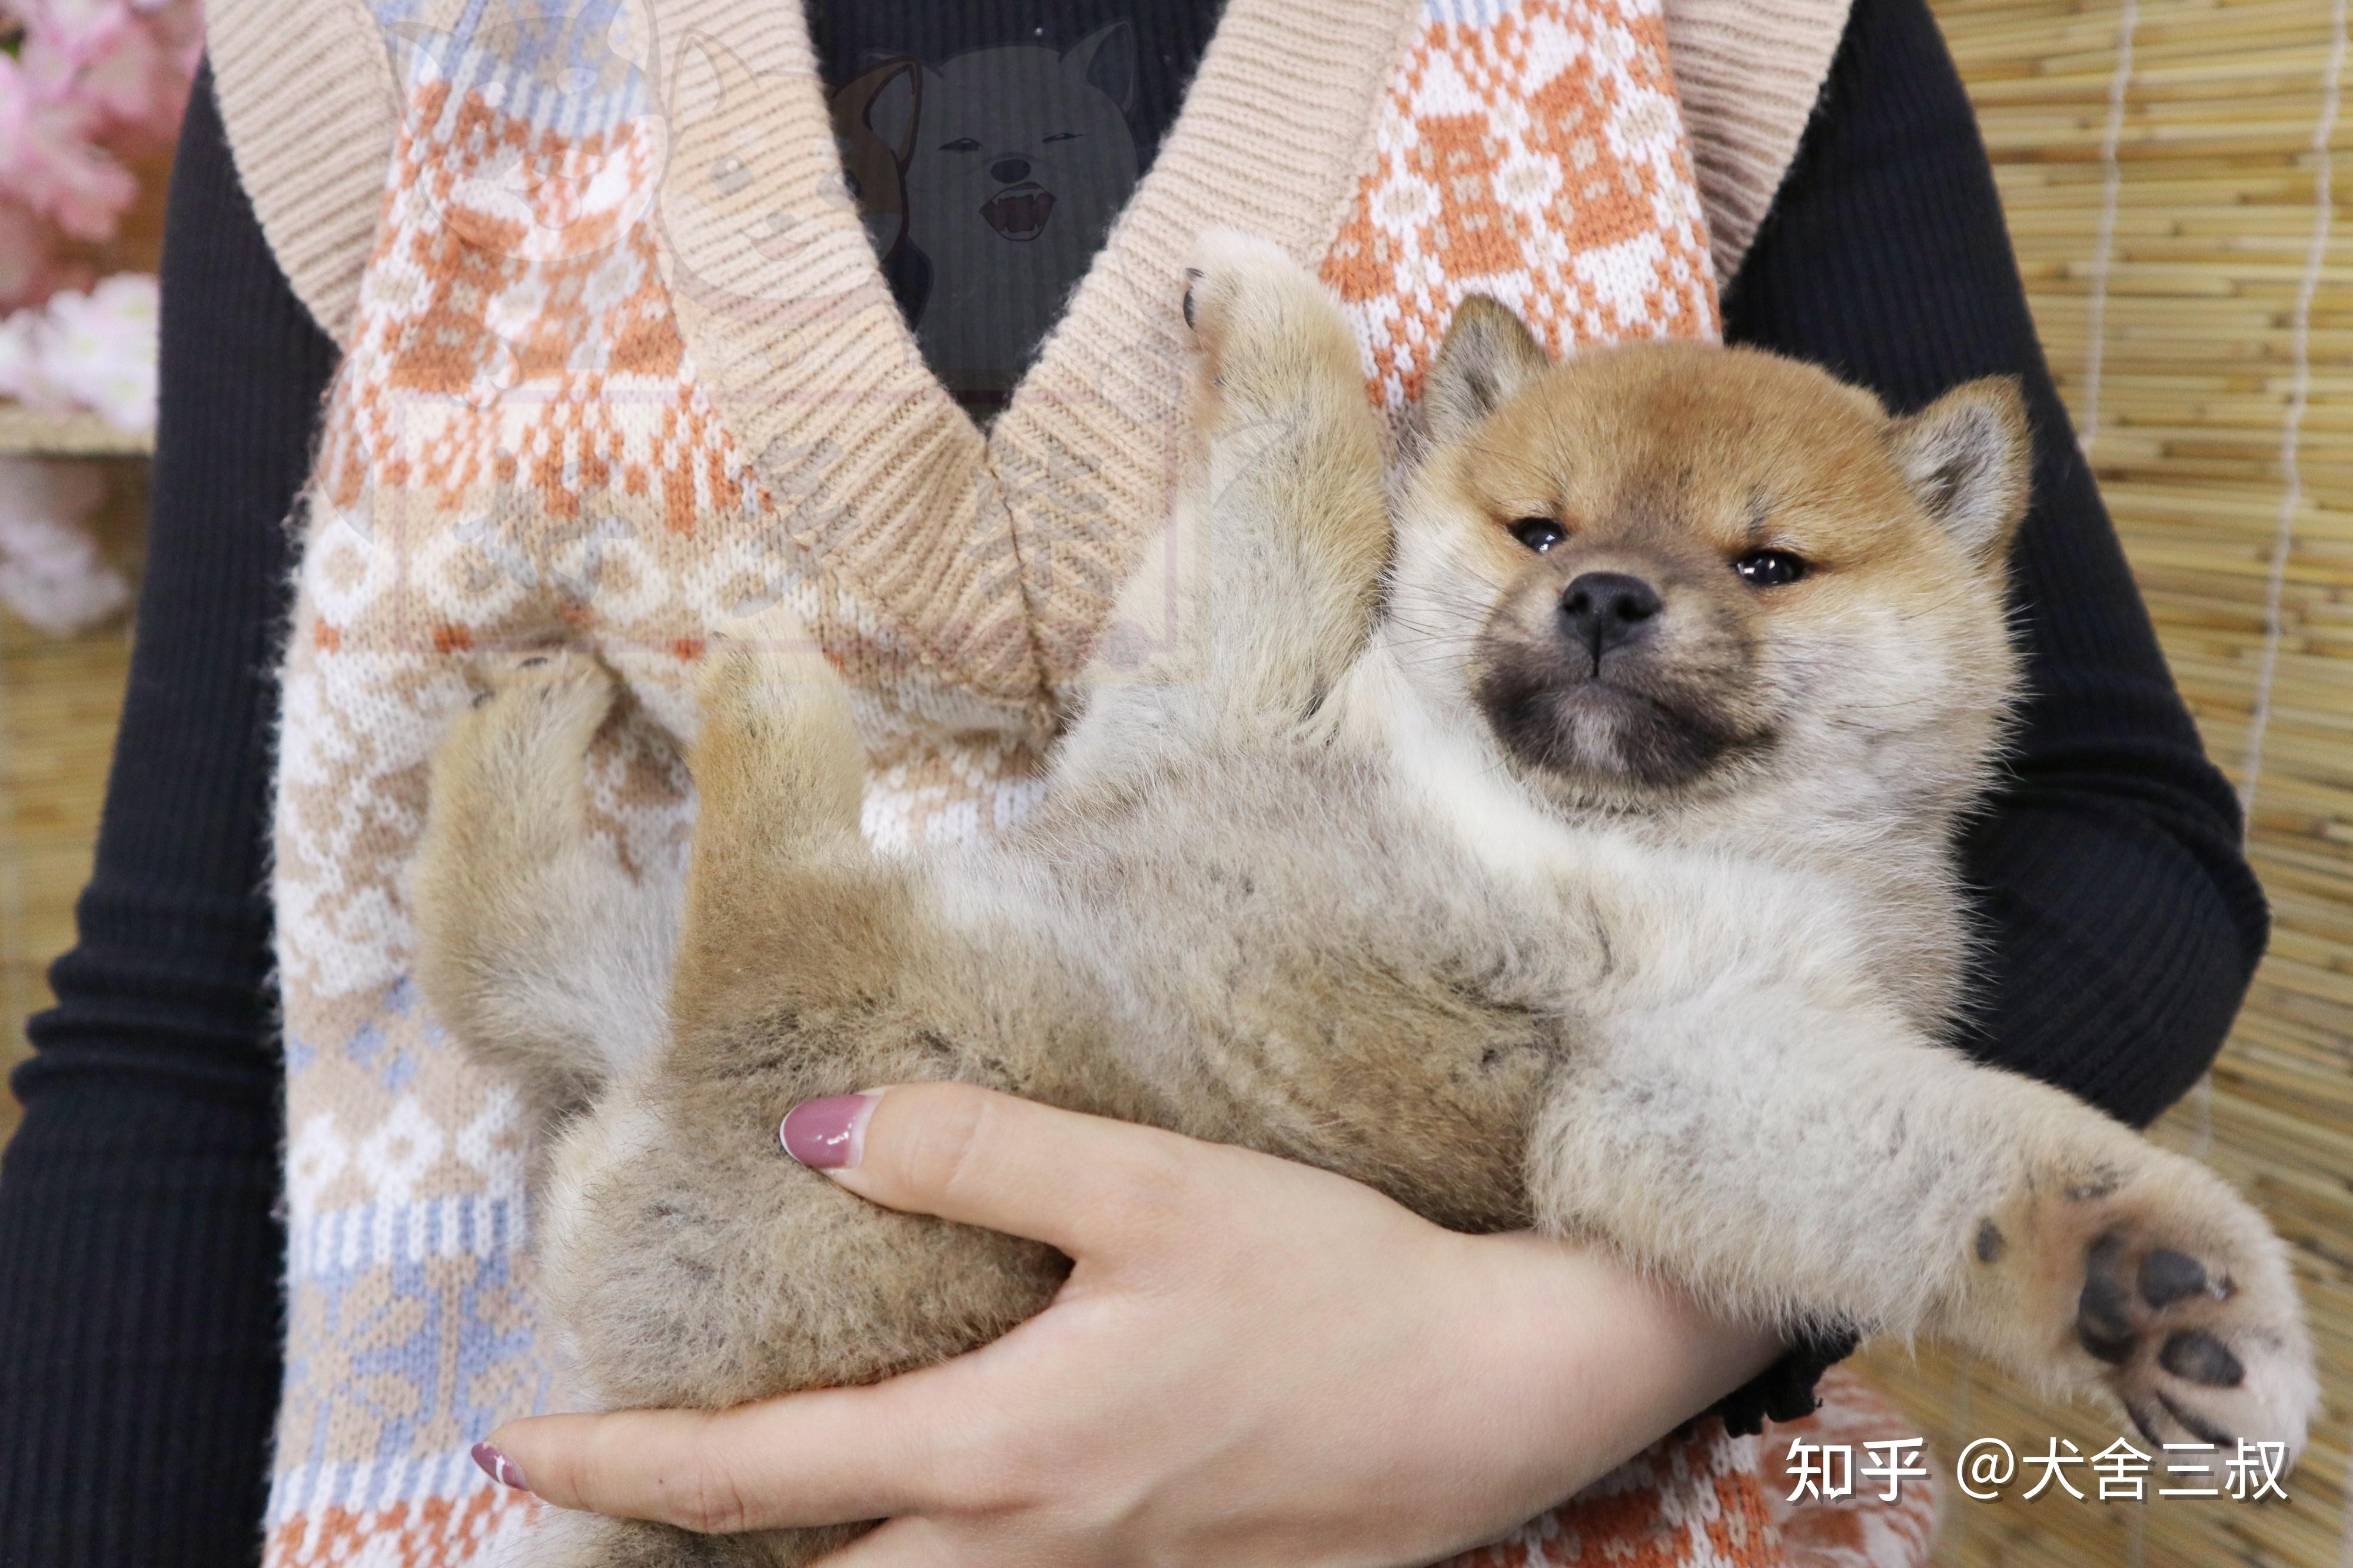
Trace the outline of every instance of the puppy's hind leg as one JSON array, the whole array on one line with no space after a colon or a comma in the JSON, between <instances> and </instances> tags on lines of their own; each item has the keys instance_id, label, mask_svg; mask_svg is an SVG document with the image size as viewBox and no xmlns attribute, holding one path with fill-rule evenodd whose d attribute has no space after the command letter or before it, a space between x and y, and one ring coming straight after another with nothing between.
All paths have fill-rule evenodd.
<instances>
[{"instance_id":1,"label":"puppy's hind leg","mask_svg":"<svg viewBox=\"0 0 2353 1568\"><path fill-rule=\"evenodd\" d=\"M1354 334L1326 288L1270 243L1228 231L1209 231L1197 242L1182 308L1199 344L1190 408L1192 447L1169 534L1125 588L1113 625L1157 649L1137 670L1121 670L1101 656L1086 676L1083 711L1058 765L1065 776L1158 749L1187 747L1224 728L1261 734L1308 721L1361 650L1367 636L1391 540L1383 482L1383 447Z\"/></svg>"},{"instance_id":2,"label":"puppy's hind leg","mask_svg":"<svg viewBox=\"0 0 2353 1568\"><path fill-rule=\"evenodd\" d=\"M619 692L612 674L586 651L554 649L484 657L473 672L485 686L453 723L431 761L428 818L411 885L419 939L417 978L434 1013L480 1059L517 1077L543 1119L579 1108L610 1075L657 1048L667 1029L663 1001L676 935L676 888L650 873L634 876L589 836L585 768L591 738L610 714Z\"/></svg>"}]
</instances>

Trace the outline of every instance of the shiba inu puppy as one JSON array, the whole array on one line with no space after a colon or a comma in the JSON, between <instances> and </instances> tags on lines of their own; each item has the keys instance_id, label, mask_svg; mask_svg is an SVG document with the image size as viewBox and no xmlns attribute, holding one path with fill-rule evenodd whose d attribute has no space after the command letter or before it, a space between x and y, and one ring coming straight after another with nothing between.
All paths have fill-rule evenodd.
<instances>
[{"instance_id":1,"label":"shiba inu puppy","mask_svg":"<svg viewBox=\"0 0 2353 1568\"><path fill-rule=\"evenodd\" d=\"M1041 1245L865 1205L777 1150L776 1118L807 1097L952 1076L1328 1166L1465 1231L1528 1226L1599 1242L1729 1313L1948 1339L2051 1388L2104 1389L2152 1440L2301 1440L2316 1383L2283 1245L2222 1181L2052 1088L1971 1063L1939 1041L1956 1005L1964 939L1951 832L1986 787L2018 674L2003 623L2004 553L2025 504L2028 440L2013 387L1972 382L1905 418L1817 370L1756 353L1683 344L1591 350L1556 366L1504 306L1466 302L1429 377L1425 436L1393 508L1354 340L1319 284L1257 241L1208 238L1183 304L1200 341L1193 459L1175 514L1189 639L1090 689L1036 819L992 846L921 863L877 857L858 834L863 760L834 673L787 626L719 647L708 661L691 760L701 810L683 895L621 885L582 827L582 756L616 692L594 657L574 650L501 660L439 751L417 893L426 993L470 1050L517 1075L561 1128L545 1192L544 1284L589 1395L607 1406L703 1405L886 1376L984 1343L1046 1305L1067 1265ZM575 1516L550 1522L538 1562L804 1563L854 1529L716 1538Z\"/></svg>"}]
</instances>

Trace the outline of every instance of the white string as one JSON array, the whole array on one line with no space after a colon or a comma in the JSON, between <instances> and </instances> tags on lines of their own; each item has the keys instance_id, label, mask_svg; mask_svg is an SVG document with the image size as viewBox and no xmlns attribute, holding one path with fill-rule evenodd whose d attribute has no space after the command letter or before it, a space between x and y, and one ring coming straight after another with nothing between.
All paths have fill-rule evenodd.
<instances>
[{"instance_id":1,"label":"white string","mask_svg":"<svg viewBox=\"0 0 2353 1568\"><path fill-rule=\"evenodd\" d=\"M2331 10L2332 43L2322 82L2322 102L2312 137L2315 169L2314 222L2292 319L2291 348L2293 376L2282 437L2280 463L2284 479L2269 566L2264 614L2264 638L2242 773L2241 804L2250 819L2256 793L2284 627L2284 591L2296 510L2302 501L2299 462L2300 436L2310 391L2309 334L2311 312L2327 249L2332 215L2332 139L2338 113L2348 33L2348 0L2334 0Z\"/></svg>"},{"instance_id":2,"label":"white string","mask_svg":"<svg viewBox=\"0 0 2353 1568\"><path fill-rule=\"evenodd\" d=\"M2087 313L2084 387L2079 444L2087 453L2098 435L2105 313L2114 238L2121 188L2121 167L2118 154L2128 88L2133 70L2133 45L2138 13L2138 0L2123 0L2117 25L2116 56L2109 86L2107 116L2102 139L2103 194L2093 261Z\"/></svg>"}]
</instances>

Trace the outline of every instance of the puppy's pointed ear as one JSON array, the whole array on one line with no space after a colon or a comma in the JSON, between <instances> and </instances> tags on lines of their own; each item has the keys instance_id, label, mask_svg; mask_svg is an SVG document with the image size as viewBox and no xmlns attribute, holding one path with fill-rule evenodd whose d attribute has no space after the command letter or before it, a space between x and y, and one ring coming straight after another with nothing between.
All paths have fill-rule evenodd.
<instances>
[{"instance_id":1,"label":"puppy's pointed ear","mask_svg":"<svg viewBox=\"0 0 2353 1568\"><path fill-rule=\"evenodd\" d=\"M1458 308L1426 380L1423 400L1429 439L1442 443L1458 439L1523 386L1551 366L1543 345L1509 307L1486 294L1468 295Z\"/></svg>"},{"instance_id":2,"label":"puppy's pointed ear","mask_svg":"<svg viewBox=\"0 0 2353 1568\"><path fill-rule=\"evenodd\" d=\"M2016 378L1997 376L1969 382L1951 390L1926 408L1889 426L1890 449L1906 482L1926 511L1979 564L2000 561L2027 508L2031 487L2031 440Z\"/></svg>"}]
</instances>

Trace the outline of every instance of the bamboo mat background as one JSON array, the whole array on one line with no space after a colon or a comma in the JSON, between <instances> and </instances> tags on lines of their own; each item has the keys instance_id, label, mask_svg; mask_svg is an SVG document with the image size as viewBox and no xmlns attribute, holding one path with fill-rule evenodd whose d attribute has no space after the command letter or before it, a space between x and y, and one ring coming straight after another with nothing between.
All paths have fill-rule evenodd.
<instances>
[{"instance_id":1,"label":"bamboo mat background","mask_svg":"<svg viewBox=\"0 0 2353 1568\"><path fill-rule=\"evenodd\" d=\"M1949 1568L2257 1564L2353 1568L2344 1488L2353 1399L2353 255L2345 246L2353 169L2331 184L2328 154L2353 151L2353 129L2336 108L2345 68L2346 0L1944 0L1936 7L1979 110L2039 326L2182 686L2215 755L2252 802L2250 850L2275 909L2273 949L2211 1084L2166 1120L2159 1136L2204 1156L2263 1203L2295 1244L2324 1360L2329 1405L2287 1506L2194 1501L1949 1503L1937 1560ZM41 969L71 939L70 904L85 874L129 646L121 630L48 642L0 611L0 948L6 983L0 1066L21 1050L21 1020L48 998ZM2064 1435L2094 1453L2115 1434L2087 1412L2047 1407L1977 1368L1881 1351L1870 1364L1950 1458L1969 1437L1997 1436L2021 1447ZM111 513L118 556L135 559L136 493L125 492ZM14 1124L15 1102L0 1089L0 1139Z\"/></svg>"}]
</instances>

